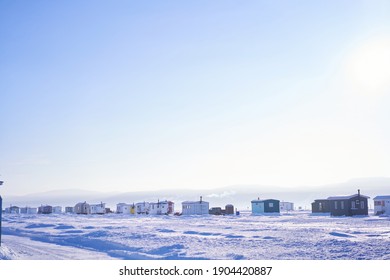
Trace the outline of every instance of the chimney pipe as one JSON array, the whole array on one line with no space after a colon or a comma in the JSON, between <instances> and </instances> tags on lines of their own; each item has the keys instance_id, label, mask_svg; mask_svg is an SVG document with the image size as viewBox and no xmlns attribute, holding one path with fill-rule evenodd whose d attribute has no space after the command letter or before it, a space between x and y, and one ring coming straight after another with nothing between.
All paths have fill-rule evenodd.
<instances>
[{"instance_id":1,"label":"chimney pipe","mask_svg":"<svg viewBox=\"0 0 390 280\"><path fill-rule=\"evenodd\" d=\"M200 196L200 203L202 203L202 196Z\"/></svg>"}]
</instances>

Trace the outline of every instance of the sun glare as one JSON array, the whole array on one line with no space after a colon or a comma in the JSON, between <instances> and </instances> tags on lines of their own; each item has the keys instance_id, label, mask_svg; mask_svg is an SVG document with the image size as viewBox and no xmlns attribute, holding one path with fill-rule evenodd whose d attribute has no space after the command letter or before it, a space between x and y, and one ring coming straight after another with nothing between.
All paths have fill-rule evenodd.
<instances>
[{"instance_id":1,"label":"sun glare","mask_svg":"<svg viewBox=\"0 0 390 280\"><path fill-rule=\"evenodd\" d=\"M346 68L348 80L354 91L366 95L380 95L389 92L390 86L390 38L385 40L378 40L367 42L359 46L353 51L350 54L347 60L347 66Z\"/></svg>"}]
</instances>

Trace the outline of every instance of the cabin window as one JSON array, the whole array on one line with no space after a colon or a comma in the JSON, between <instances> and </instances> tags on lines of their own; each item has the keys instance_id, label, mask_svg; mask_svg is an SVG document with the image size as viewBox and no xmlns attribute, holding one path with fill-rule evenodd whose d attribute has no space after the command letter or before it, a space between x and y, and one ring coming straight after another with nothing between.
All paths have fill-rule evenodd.
<instances>
[{"instance_id":1,"label":"cabin window","mask_svg":"<svg viewBox=\"0 0 390 280\"><path fill-rule=\"evenodd\" d=\"M273 203L269 203L269 207L273 207Z\"/></svg>"},{"instance_id":2,"label":"cabin window","mask_svg":"<svg viewBox=\"0 0 390 280\"><path fill-rule=\"evenodd\" d=\"M337 211L337 201L335 201L334 206L334 207Z\"/></svg>"},{"instance_id":3,"label":"cabin window","mask_svg":"<svg viewBox=\"0 0 390 280\"><path fill-rule=\"evenodd\" d=\"M344 201L341 201L341 209L344 209Z\"/></svg>"},{"instance_id":4,"label":"cabin window","mask_svg":"<svg viewBox=\"0 0 390 280\"><path fill-rule=\"evenodd\" d=\"M351 203L351 207L352 209L356 209L355 201L352 201Z\"/></svg>"},{"instance_id":5,"label":"cabin window","mask_svg":"<svg viewBox=\"0 0 390 280\"><path fill-rule=\"evenodd\" d=\"M381 201L374 201L374 206L381 206L382 205Z\"/></svg>"},{"instance_id":6,"label":"cabin window","mask_svg":"<svg viewBox=\"0 0 390 280\"><path fill-rule=\"evenodd\" d=\"M361 201L360 206L361 204L361 209L364 209L364 201Z\"/></svg>"}]
</instances>

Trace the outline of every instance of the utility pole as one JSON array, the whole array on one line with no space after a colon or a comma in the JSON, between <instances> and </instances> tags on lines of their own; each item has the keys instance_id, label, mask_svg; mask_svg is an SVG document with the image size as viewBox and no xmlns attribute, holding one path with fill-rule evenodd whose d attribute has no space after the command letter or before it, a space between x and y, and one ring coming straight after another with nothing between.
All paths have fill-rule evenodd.
<instances>
[{"instance_id":1,"label":"utility pole","mask_svg":"<svg viewBox=\"0 0 390 280\"><path fill-rule=\"evenodd\" d=\"M2 198L0 194L0 246L1 248L1 244L2 228ZM3 183L3 181L0 181L0 187Z\"/></svg>"}]
</instances>

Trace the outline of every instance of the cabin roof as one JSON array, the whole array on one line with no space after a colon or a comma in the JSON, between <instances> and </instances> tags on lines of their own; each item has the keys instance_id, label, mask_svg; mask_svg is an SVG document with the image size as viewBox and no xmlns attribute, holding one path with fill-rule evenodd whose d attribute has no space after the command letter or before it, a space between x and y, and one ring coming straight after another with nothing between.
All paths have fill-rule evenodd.
<instances>
[{"instance_id":1,"label":"cabin roof","mask_svg":"<svg viewBox=\"0 0 390 280\"><path fill-rule=\"evenodd\" d=\"M200 204L207 203L207 204L210 202L205 201L201 200L203 201L183 201L182 204Z\"/></svg>"},{"instance_id":2,"label":"cabin roof","mask_svg":"<svg viewBox=\"0 0 390 280\"><path fill-rule=\"evenodd\" d=\"M150 204L166 204L170 203L166 200L165 201L153 202L148 203Z\"/></svg>"},{"instance_id":3,"label":"cabin roof","mask_svg":"<svg viewBox=\"0 0 390 280\"><path fill-rule=\"evenodd\" d=\"M370 197L363 195L355 194L353 195L348 195L332 196L327 198L327 200L340 200L351 199L351 198L359 196L364 198L368 198Z\"/></svg>"},{"instance_id":4,"label":"cabin roof","mask_svg":"<svg viewBox=\"0 0 390 280\"><path fill-rule=\"evenodd\" d=\"M90 204L90 206L103 206L101 207L105 206L106 203L97 203L95 204Z\"/></svg>"},{"instance_id":5,"label":"cabin roof","mask_svg":"<svg viewBox=\"0 0 390 280\"><path fill-rule=\"evenodd\" d=\"M276 201L281 202L279 200L273 199L264 199L262 200L252 200L251 203L262 202L272 201Z\"/></svg>"},{"instance_id":6,"label":"cabin roof","mask_svg":"<svg viewBox=\"0 0 390 280\"><path fill-rule=\"evenodd\" d=\"M372 199L376 200L389 199L390 199L390 195L384 195L380 196L377 196Z\"/></svg>"}]
</instances>

